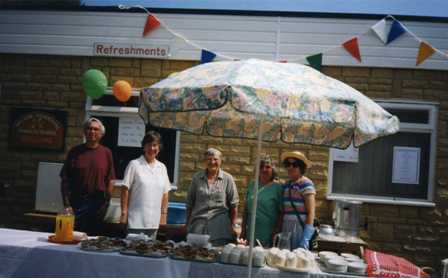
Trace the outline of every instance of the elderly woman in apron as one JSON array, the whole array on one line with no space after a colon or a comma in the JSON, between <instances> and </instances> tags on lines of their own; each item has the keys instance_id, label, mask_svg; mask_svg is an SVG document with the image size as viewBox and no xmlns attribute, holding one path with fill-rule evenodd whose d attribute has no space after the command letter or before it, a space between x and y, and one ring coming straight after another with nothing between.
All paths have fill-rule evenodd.
<instances>
[{"instance_id":1,"label":"elderly woman in apron","mask_svg":"<svg viewBox=\"0 0 448 278\"><path fill-rule=\"evenodd\" d=\"M222 155L220 151L210 147L204 154L205 169L195 173L188 191L187 200L187 228L189 233L202 234L206 234L210 235L210 241L214 246L224 245L230 242L235 242L236 238L237 221L238 192L233 177L228 173L221 169L222 159Z\"/></svg>"}]
</instances>

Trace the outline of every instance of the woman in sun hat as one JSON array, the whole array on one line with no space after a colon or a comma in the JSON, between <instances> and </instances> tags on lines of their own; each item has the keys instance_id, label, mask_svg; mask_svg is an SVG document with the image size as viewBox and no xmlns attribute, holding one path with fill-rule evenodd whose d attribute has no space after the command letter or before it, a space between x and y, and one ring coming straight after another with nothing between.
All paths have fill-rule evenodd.
<instances>
[{"instance_id":1,"label":"woman in sun hat","mask_svg":"<svg viewBox=\"0 0 448 278\"><path fill-rule=\"evenodd\" d=\"M282 153L281 158L283 165L287 170L289 180L283 186L283 217L282 232L287 233L291 233L291 247L294 249L299 247L309 249L309 242L315 231L313 224L315 216L315 199L316 191L313 183L308 177L304 176L307 170L311 167L311 163L304 154L299 151L291 151Z\"/></svg>"}]
</instances>

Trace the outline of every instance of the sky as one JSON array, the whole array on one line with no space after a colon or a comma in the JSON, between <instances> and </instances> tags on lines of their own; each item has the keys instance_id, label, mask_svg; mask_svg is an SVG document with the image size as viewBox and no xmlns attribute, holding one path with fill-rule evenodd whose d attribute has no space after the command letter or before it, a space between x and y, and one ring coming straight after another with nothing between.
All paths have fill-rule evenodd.
<instances>
[{"instance_id":1,"label":"sky","mask_svg":"<svg viewBox=\"0 0 448 278\"><path fill-rule=\"evenodd\" d=\"M127 5L141 5L147 8L168 9L185 9L204 10L227 11L271 12L321 13L340 14L375 15L385 15L423 17L441 18L448 19L448 0L148 0L144 1L128 0L81 0L81 4L88 7L116 7L120 4Z\"/></svg>"}]
</instances>

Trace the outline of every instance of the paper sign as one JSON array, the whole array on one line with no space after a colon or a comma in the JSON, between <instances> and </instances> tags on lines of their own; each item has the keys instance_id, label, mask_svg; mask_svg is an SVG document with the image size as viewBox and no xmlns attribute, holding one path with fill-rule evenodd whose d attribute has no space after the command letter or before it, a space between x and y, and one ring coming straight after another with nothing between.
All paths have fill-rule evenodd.
<instances>
[{"instance_id":1,"label":"paper sign","mask_svg":"<svg viewBox=\"0 0 448 278\"><path fill-rule=\"evenodd\" d=\"M354 148L353 143L346 149L336 149L334 148L330 149L331 154L334 161L356 162L358 162L359 154L359 148Z\"/></svg>"},{"instance_id":2,"label":"paper sign","mask_svg":"<svg viewBox=\"0 0 448 278\"><path fill-rule=\"evenodd\" d=\"M421 149L412 147L394 147L393 152L393 162L392 183L407 184L419 184L420 164L420 157Z\"/></svg>"},{"instance_id":3,"label":"paper sign","mask_svg":"<svg viewBox=\"0 0 448 278\"><path fill-rule=\"evenodd\" d=\"M142 119L138 117L120 117L119 120L118 141L118 145L120 146L137 147L141 147L141 142L145 134L145 125Z\"/></svg>"}]
</instances>

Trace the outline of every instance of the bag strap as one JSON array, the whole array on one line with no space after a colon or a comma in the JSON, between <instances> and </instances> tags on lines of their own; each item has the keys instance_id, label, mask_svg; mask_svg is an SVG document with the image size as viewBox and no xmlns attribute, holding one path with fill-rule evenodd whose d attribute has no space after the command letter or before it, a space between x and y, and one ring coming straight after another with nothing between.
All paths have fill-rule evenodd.
<instances>
[{"instance_id":1,"label":"bag strap","mask_svg":"<svg viewBox=\"0 0 448 278\"><path fill-rule=\"evenodd\" d=\"M289 198L291 205L293 208L300 223L302 227L303 230L305 228L305 224L302 219L299 212L298 211L292 200L291 195L292 197L291 192L291 186L289 186ZM288 184L291 185L291 183Z\"/></svg>"}]
</instances>

